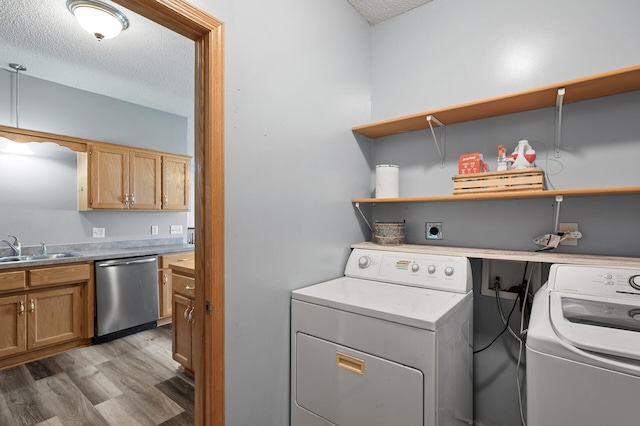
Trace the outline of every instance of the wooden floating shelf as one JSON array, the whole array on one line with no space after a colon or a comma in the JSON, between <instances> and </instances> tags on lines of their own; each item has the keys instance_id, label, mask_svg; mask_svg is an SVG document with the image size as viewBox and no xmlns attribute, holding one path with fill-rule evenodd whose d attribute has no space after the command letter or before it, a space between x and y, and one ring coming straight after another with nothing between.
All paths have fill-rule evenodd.
<instances>
[{"instance_id":1,"label":"wooden floating shelf","mask_svg":"<svg viewBox=\"0 0 640 426\"><path fill-rule=\"evenodd\" d=\"M559 88L565 88L564 103L581 101L638 90L640 90L640 65L630 67L550 85L511 94L419 113L359 126L352 128L355 132L371 138L376 138L419 130L428 129L427 116L432 115L445 125L448 125L542 108L555 106Z\"/></svg>"},{"instance_id":2,"label":"wooden floating shelf","mask_svg":"<svg viewBox=\"0 0 640 426\"><path fill-rule=\"evenodd\" d=\"M367 198L353 199L352 203L411 203L465 201L482 200L516 199L521 198L545 198L559 196L573 197L582 196L630 195L633 194L640 194L640 186L632 186L630 187L620 187L598 188L536 191L518 191L487 193L475 193L454 195L432 196L403 197L399 198Z\"/></svg>"}]
</instances>

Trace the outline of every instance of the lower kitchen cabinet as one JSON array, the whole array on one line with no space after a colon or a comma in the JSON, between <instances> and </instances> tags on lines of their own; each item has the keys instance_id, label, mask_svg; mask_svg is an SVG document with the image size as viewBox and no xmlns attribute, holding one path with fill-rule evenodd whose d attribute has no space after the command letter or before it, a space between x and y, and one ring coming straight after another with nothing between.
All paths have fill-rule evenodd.
<instances>
[{"instance_id":1,"label":"lower kitchen cabinet","mask_svg":"<svg viewBox=\"0 0 640 426\"><path fill-rule=\"evenodd\" d=\"M11 296L0 297L0 358L22 352L26 350L26 317L25 313L26 299L25 295Z\"/></svg>"},{"instance_id":2,"label":"lower kitchen cabinet","mask_svg":"<svg viewBox=\"0 0 640 426\"><path fill-rule=\"evenodd\" d=\"M195 255L193 251L185 252L166 254L159 257L159 304L159 324L169 322L172 318L173 305L172 298L173 290L171 269L169 267L170 264L175 264L194 260Z\"/></svg>"},{"instance_id":3,"label":"lower kitchen cabinet","mask_svg":"<svg viewBox=\"0 0 640 426\"><path fill-rule=\"evenodd\" d=\"M193 375L192 354L192 348L193 326L192 320L193 300L175 293L173 296L173 322L172 326L173 330L173 359L181 364L186 374Z\"/></svg>"},{"instance_id":4,"label":"lower kitchen cabinet","mask_svg":"<svg viewBox=\"0 0 640 426\"><path fill-rule=\"evenodd\" d=\"M35 360L58 353L71 348L89 345L93 334L93 302L94 297L92 265L87 263L51 267L27 268L0 274L6 276L18 273L24 277L22 285L9 290L0 287L0 368Z\"/></svg>"},{"instance_id":5,"label":"lower kitchen cabinet","mask_svg":"<svg viewBox=\"0 0 640 426\"><path fill-rule=\"evenodd\" d=\"M28 295L27 308L27 349L34 349L82 338L82 317L83 310L81 292L81 284L70 287L35 292Z\"/></svg>"},{"instance_id":6,"label":"lower kitchen cabinet","mask_svg":"<svg viewBox=\"0 0 640 426\"><path fill-rule=\"evenodd\" d=\"M196 316L194 298L195 300L195 262L192 260L179 263L170 264L172 275L173 294L172 299L173 322L172 326L173 332L173 359L180 363L185 374L193 376L193 353L194 327L193 323Z\"/></svg>"}]
</instances>

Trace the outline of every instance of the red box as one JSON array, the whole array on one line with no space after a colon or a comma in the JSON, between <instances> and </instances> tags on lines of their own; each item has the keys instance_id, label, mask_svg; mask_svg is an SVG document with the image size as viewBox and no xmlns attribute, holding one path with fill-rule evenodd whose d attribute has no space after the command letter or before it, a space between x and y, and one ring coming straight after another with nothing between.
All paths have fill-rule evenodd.
<instances>
[{"instance_id":1,"label":"red box","mask_svg":"<svg viewBox=\"0 0 640 426\"><path fill-rule=\"evenodd\" d=\"M483 160L483 155L480 153L461 154L459 158L458 173L461 174L467 174L480 173L486 171L487 167Z\"/></svg>"}]
</instances>

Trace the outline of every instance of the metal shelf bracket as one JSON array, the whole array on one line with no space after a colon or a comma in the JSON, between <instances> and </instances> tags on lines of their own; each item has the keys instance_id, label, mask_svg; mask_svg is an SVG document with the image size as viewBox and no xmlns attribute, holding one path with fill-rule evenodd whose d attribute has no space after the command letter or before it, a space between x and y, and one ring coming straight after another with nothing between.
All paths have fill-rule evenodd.
<instances>
[{"instance_id":1,"label":"metal shelf bracket","mask_svg":"<svg viewBox=\"0 0 640 426\"><path fill-rule=\"evenodd\" d=\"M556 205L554 221L554 233L558 234L559 228L559 221L561 204L563 200L563 195L556 195L555 197Z\"/></svg>"},{"instance_id":2,"label":"metal shelf bracket","mask_svg":"<svg viewBox=\"0 0 640 426\"><path fill-rule=\"evenodd\" d=\"M557 158L561 157L561 139L562 117L563 100L565 93L565 88L561 88L557 90L556 107L556 123L555 146L555 157Z\"/></svg>"},{"instance_id":3,"label":"metal shelf bracket","mask_svg":"<svg viewBox=\"0 0 640 426\"><path fill-rule=\"evenodd\" d=\"M444 158L445 138L445 125L432 115L427 115L426 119L429 125L434 141L436 147L441 161L441 168L444 168L444 162L445 156ZM441 149L434 131L432 122L435 122L439 127L440 125L441 133L442 149Z\"/></svg>"},{"instance_id":4,"label":"metal shelf bracket","mask_svg":"<svg viewBox=\"0 0 640 426\"><path fill-rule=\"evenodd\" d=\"M360 207L360 203L356 201L355 206L355 207L360 214L367 225L372 232L373 230L370 224L366 218Z\"/></svg>"}]
</instances>

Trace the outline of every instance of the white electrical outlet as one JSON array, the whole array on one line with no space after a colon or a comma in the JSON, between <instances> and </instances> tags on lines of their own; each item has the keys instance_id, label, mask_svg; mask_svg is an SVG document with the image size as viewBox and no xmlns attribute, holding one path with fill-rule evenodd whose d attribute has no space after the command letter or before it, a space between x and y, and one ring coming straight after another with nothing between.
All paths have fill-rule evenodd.
<instances>
[{"instance_id":1,"label":"white electrical outlet","mask_svg":"<svg viewBox=\"0 0 640 426\"><path fill-rule=\"evenodd\" d=\"M158 227L157 225L153 225L152 227L151 225L151 235L158 235Z\"/></svg>"},{"instance_id":2,"label":"white electrical outlet","mask_svg":"<svg viewBox=\"0 0 640 426\"><path fill-rule=\"evenodd\" d=\"M558 228L558 232L563 233L578 232L578 223L559 223ZM578 246L578 238L568 238L561 241L559 245L563 245Z\"/></svg>"},{"instance_id":3,"label":"white electrical outlet","mask_svg":"<svg viewBox=\"0 0 640 426\"><path fill-rule=\"evenodd\" d=\"M105 238L105 228L96 228L94 227L92 232L93 234L93 238Z\"/></svg>"},{"instance_id":4,"label":"white electrical outlet","mask_svg":"<svg viewBox=\"0 0 640 426\"><path fill-rule=\"evenodd\" d=\"M181 234L183 233L183 229L182 225L171 225L170 228L170 234Z\"/></svg>"}]
</instances>

